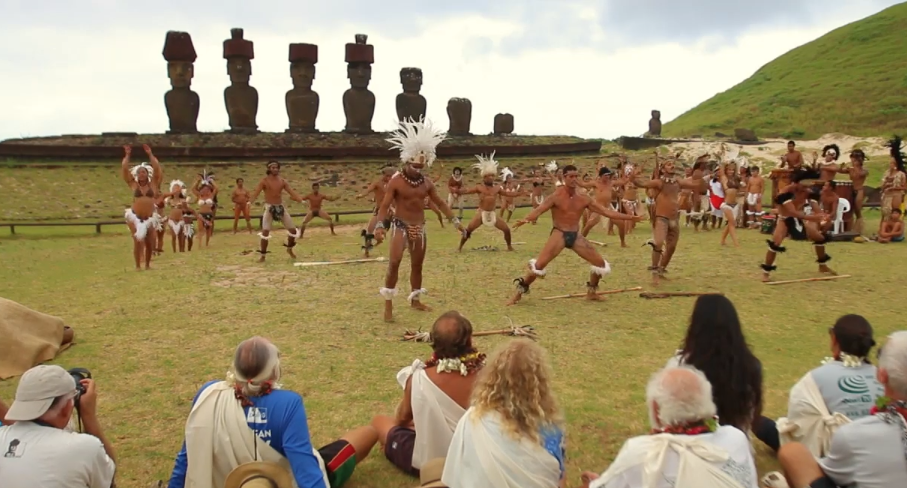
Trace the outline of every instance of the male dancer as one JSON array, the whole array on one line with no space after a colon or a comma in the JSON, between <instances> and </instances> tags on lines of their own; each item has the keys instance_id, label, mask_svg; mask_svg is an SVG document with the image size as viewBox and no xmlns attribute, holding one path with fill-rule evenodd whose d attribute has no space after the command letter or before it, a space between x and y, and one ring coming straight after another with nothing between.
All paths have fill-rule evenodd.
<instances>
[{"instance_id":1,"label":"male dancer","mask_svg":"<svg viewBox=\"0 0 907 488\"><path fill-rule=\"evenodd\" d=\"M759 228L759 219L763 216L762 203L765 187L765 183L764 179L761 175L759 166L754 165L750 167L750 177L747 181L746 194L746 202L747 208L746 212L747 220L751 228Z\"/></svg>"},{"instance_id":2,"label":"male dancer","mask_svg":"<svg viewBox=\"0 0 907 488\"><path fill-rule=\"evenodd\" d=\"M656 152L656 168L653 180L645 181L639 178L640 169L635 167L631 177L637 187L655 190L653 238L646 243L652 247L651 266L647 269L652 272L653 280L656 285L664 275L678 244L680 232L679 217L679 194L682 189L690 189L696 192L700 191L703 184L701 170L695 168L693 175L690 179L678 180L675 175L675 160L671 158L666 159L660 166Z\"/></svg>"},{"instance_id":3,"label":"male dancer","mask_svg":"<svg viewBox=\"0 0 907 488\"><path fill-rule=\"evenodd\" d=\"M456 203L459 213L458 217L462 219L463 215L463 202L461 196L462 195L459 191L464 185L462 173L462 168L456 167L452 169L452 174L447 183L449 193L447 201L449 207L452 209Z\"/></svg>"},{"instance_id":4,"label":"male dancer","mask_svg":"<svg viewBox=\"0 0 907 488\"><path fill-rule=\"evenodd\" d=\"M365 239L362 248L364 251L364 257L368 258L370 249L381 242L372 243L375 238L374 231L377 222L377 218L379 207L384 198L386 186L396 171L392 166L386 166L382 171L382 177L369 185L364 193L356 195L355 199L360 199L369 194L374 193L374 200L375 204L372 216L369 221L366 229L362 230L361 236ZM389 209L388 217L384 222L385 229L390 223L389 218L392 217L393 209Z\"/></svg>"},{"instance_id":5,"label":"male dancer","mask_svg":"<svg viewBox=\"0 0 907 488\"><path fill-rule=\"evenodd\" d=\"M404 250L408 249L411 256L411 279L412 292L408 298L413 309L426 311L431 309L421 303L418 297L428 292L422 287L422 267L425 257L427 241L425 223L424 201L428 199L441 209L458 231L463 232L463 228L451 210L438 194L433 182L422 173L423 169L430 167L436 158L436 146L445 139L445 134L437 130L427 121L409 119L398 123L398 128L388 140L394 149L400 149L400 158L404 165L403 169L392 177L388 184L378 212L375 236L379 241L383 240L385 232L384 221L392 204L395 208L395 215L391 223L390 260L384 286L379 291L385 302L384 321L393 321L393 298L397 292L396 288L399 269Z\"/></svg>"},{"instance_id":6,"label":"male dancer","mask_svg":"<svg viewBox=\"0 0 907 488\"><path fill-rule=\"evenodd\" d=\"M260 250L258 251L261 255L259 262L264 262L268 250L268 242L271 238L270 234L272 222L276 220L281 221L284 227L288 232L288 239L285 245L287 252L292 258L296 258L293 248L296 244L296 239L301 238L301 232L297 230L290 215L283 206L282 194L285 190L294 201L302 202L302 199L279 174L280 170L280 164L277 160L268 161L266 175L259 183L249 201L254 203L263 190L265 194L265 203L262 221L262 232L258 234L260 238Z\"/></svg>"},{"instance_id":7,"label":"male dancer","mask_svg":"<svg viewBox=\"0 0 907 488\"><path fill-rule=\"evenodd\" d=\"M814 168L820 172L820 182L830 181L834 179L839 169L837 162L840 154L840 148L835 144L831 144L823 147L822 153L823 161L818 161L818 154L813 152L812 164Z\"/></svg>"},{"instance_id":8,"label":"male dancer","mask_svg":"<svg viewBox=\"0 0 907 488\"><path fill-rule=\"evenodd\" d=\"M595 190L594 201L603 207L612 209L617 211L613 204L613 188L615 184L624 184L622 179L613 180L614 173L606 166L601 166L598 171L599 178L591 182L583 182L577 181L577 185L586 188ZM604 221L601 214L593 213L581 231L583 237L587 237L592 229L598 224L602 222L602 227L605 228ZM626 228L624 222L616 222L622 247L628 247L625 241Z\"/></svg>"},{"instance_id":9,"label":"male dancer","mask_svg":"<svg viewBox=\"0 0 907 488\"><path fill-rule=\"evenodd\" d=\"M847 168L845 163L839 168L838 173L848 174L852 183L854 194L854 203L853 207L854 217L853 231L862 234L864 223L862 216L862 209L864 204L865 194L864 185L869 172L863 168L866 157L864 152L860 149L856 149L851 151L850 155L851 167Z\"/></svg>"},{"instance_id":10,"label":"male dancer","mask_svg":"<svg viewBox=\"0 0 907 488\"><path fill-rule=\"evenodd\" d=\"M239 177L236 181L236 187L233 192L231 199L234 205L234 211L233 234L237 233L239 219L242 215L246 221L248 233L251 234L252 230L250 215L250 207L251 209L250 196L248 190L244 188L244 179Z\"/></svg>"},{"instance_id":11,"label":"male dancer","mask_svg":"<svg viewBox=\"0 0 907 488\"><path fill-rule=\"evenodd\" d=\"M478 210L472 220L464 231L459 244L458 252L461 252L464 245L471 236L472 232L482 225L494 227L503 232L508 251L514 251L511 242L511 230L503 219L498 219L495 210L498 195L511 198L527 194L523 192L516 193L505 190L503 186L495 186L494 181L497 174L498 162L494 160L494 151L488 158L478 155L476 156L480 163L473 164L480 172L484 182L469 190L456 189L459 195L477 194L479 198Z\"/></svg>"},{"instance_id":12,"label":"male dancer","mask_svg":"<svg viewBox=\"0 0 907 488\"><path fill-rule=\"evenodd\" d=\"M520 186L514 179L514 174L507 166L502 170L501 175L503 180L502 187L506 192L513 193L518 193ZM501 204L500 213L500 217L504 218L505 211L507 213L506 222L509 223L513 212L515 209L515 201L513 197L504 196L503 192L500 196ZM522 192L523 195L530 195L530 192Z\"/></svg>"},{"instance_id":13,"label":"male dancer","mask_svg":"<svg viewBox=\"0 0 907 488\"><path fill-rule=\"evenodd\" d=\"M316 182L312 184L312 193L302 198L309 203L310 209L303 221L300 231L300 235L304 234L307 224L316 216L328 221L330 228L331 234L336 236L331 215L322 209L322 204L325 200L330 201L335 201L340 197L332 197L320 193L320 184Z\"/></svg>"},{"instance_id":14,"label":"male dancer","mask_svg":"<svg viewBox=\"0 0 907 488\"><path fill-rule=\"evenodd\" d=\"M552 215L553 227L548 240L537 258L529 261L529 274L513 281L517 284L517 293L506 305L513 305L520 301L523 295L529 293L531 284L538 278L546 275L545 267L566 248L572 250L591 265L590 279L587 283L587 300L601 300L601 296L596 293L600 279L611 271L610 265L580 233L580 220L585 209L589 208L596 213L615 220L640 221L645 217L618 213L588 197L577 193L577 168L571 164L563 167L564 185L558 188L525 218L516 222L513 228L517 228L527 223L533 223L545 212L551 209Z\"/></svg>"},{"instance_id":15,"label":"male dancer","mask_svg":"<svg viewBox=\"0 0 907 488\"><path fill-rule=\"evenodd\" d=\"M811 186L807 181L819 178L819 173L813 170L797 169L791 176L792 184L782 189L774 200L778 205L779 217L771 240L766 241L769 248L766 254L765 262L761 266L763 273L762 281L767 282L771 280L770 273L778 269L774 264L777 253L782 253L786 251L785 247L781 246L785 238L789 237L796 241L810 240L814 246L820 273L834 274L836 273L825 264L832 259L825 251L825 245L829 240L830 236L821 232L819 227L828 219L828 215L818 211L817 206L809 216L803 210L808 205L811 192Z\"/></svg>"}]
</instances>

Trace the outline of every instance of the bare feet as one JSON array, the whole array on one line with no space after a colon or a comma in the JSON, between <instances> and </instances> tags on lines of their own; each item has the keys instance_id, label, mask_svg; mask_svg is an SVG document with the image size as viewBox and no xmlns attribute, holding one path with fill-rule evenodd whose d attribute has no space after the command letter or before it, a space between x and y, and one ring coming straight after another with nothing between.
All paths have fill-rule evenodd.
<instances>
[{"instance_id":1,"label":"bare feet","mask_svg":"<svg viewBox=\"0 0 907 488\"><path fill-rule=\"evenodd\" d=\"M393 322L393 304L391 300L386 300L385 305L384 318L385 322Z\"/></svg>"},{"instance_id":2,"label":"bare feet","mask_svg":"<svg viewBox=\"0 0 907 488\"><path fill-rule=\"evenodd\" d=\"M824 274L828 274L833 276L837 276L837 273L832 269L826 265L823 264L819 266L819 272Z\"/></svg>"},{"instance_id":3,"label":"bare feet","mask_svg":"<svg viewBox=\"0 0 907 488\"><path fill-rule=\"evenodd\" d=\"M762 276L762 282L767 283L771 281L771 277L770 277L769 273L763 273Z\"/></svg>"},{"instance_id":4,"label":"bare feet","mask_svg":"<svg viewBox=\"0 0 907 488\"><path fill-rule=\"evenodd\" d=\"M588 292L586 296L586 300L593 301L603 301L604 297L600 295L595 292Z\"/></svg>"},{"instance_id":5,"label":"bare feet","mask_svg":"<svg viewBox=\"0 0 907 488\"><path fill-rule=\"evenodd\" d=\"M289 247L287 247L287 253L294 259L297 257L293 250L293 248Z\"/></svg>"},{"instance_id":6,"label":"bare feet","mask_svg":"<svg viewBox=\"0 0 907 488\"><path fill-rule=\"evenodd\" d=\"M431 311L431 307L421 303L419 300L413 300L411 303L411 308L422 311Z\"/></svg>"},{"instance_id":7,"label":"bare feet","mask_svg":"<svg viewBox=\"0 0 907 488\"><path fill-rule=\"evenodd\" d=\"M515 249L510 245L508 245L507 251L514 251Z\"/></svg>"},{"instance_id":8,"label":"bare feet","mask_svg":"<svg viewBox=\"0 0 907 488\"><path fill-rule=\"evenodd\" d=\"M264 256L266 255L262 254L259 259L258 262L261 263L265 262L266 257Z\"/></svg>"},{"instance_id":9,"label":"bare feet","mask_svg":"<svg viewBox=\"0 0 907 488\"><path fill-rule=\"evenodd\" d=\"M513 298L506 303L506 306L510 306L514 305L520 301L522 296L522 294L521 293L517 293Z\"/></svg>"}]
</instances>

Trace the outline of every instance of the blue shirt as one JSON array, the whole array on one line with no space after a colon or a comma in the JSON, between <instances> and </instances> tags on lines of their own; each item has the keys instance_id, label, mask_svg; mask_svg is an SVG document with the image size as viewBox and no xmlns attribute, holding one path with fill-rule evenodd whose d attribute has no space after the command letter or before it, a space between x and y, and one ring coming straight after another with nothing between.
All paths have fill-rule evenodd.
<instances>
[{"instance_id":1,"label":"blue shirt","mask_svg":"<svg viewBox=\"0 0 907 488\"><path fill-rule=\"evenodd\" d=\"M321 468L311 443L305 410L301 396L295 392L284 390L275 390L267 395L249 398L254 406L244 407L248 425L261 440L287 458L299 488L330 488L325 485ZM187 456L185 440L177 456L168 488L184 488L187 469ZM207 382L193 398L194 405L202 391L220 380Z\"/></svg>"},{"instance_id":2,"label":"blue shirt","mask_svg":"<svg viewBox=\"0 0 907 488\"><path fill-rule=\"evenodd\" d=\"M548 452L558 460L562 479L565 473L565 456L564 433L558 428L554 426L548 426L542 428L540 432L542 444L546 451Z\"/></svg>"}]
</instances>

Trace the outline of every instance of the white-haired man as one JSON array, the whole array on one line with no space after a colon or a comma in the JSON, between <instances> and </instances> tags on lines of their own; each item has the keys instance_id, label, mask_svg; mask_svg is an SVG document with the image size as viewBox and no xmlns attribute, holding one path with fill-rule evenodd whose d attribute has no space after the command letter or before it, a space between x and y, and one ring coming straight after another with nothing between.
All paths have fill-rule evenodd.
<instances>
[{"instance_id":1,"label":"white-haired man","mask_svg":"<svg viewBox=\"0 0 907 488\"><path fill-rule=\"evenodd\" d=\"M96 388L93 380L83 379L78 386L74 377L58 365L39 365L25 372L20 380L14 401L5 417L12 425L0 428L0 487L11 488L55 487L60 488L110 488L115 474L114 450L105 436L96 415ZM67 429L73 414L77 397L84 434L71 431Z\"/></svg>"},{"instance_id":2,"label":"white-haired man","mask_svg":"<svg viewBox=\"0 0 907 488\"><path fill-rule=\"evenodd\" d=\"M718 426L715 421L716 407L712 399L712 387L702 372L688 365L664 368L650 380L647 389L647 398L650 420L653 430L652 434L632 438L627 441L610 467L600 476L590 472L583 473L583 488L625 488L648 487L667 488L671 487L757 488L755 464L747 434L731 426Z\"/></svg>"},{"instance_id":3,"label":"white-haired man","mask_svg":"<svg viewBox=\"0 0 907 488\"><path fill-rule=\"evenodd\" d=\"M778 454L786 479L775 473L768 474L762 483L771 488L789 486L795 488L835 488L839 486L857 486L861 488L907 487L907 405L907 330L892 333L880 351L877 376L885 391L885 407L872 415L842 426L834 433L827 455L817 461L804 445L797 443L783 445Z\"/></svg>"},{"instance_id":4,"label":"white-haired man","mask_svg":"<svg viewBox=\"0 0 907 488\"><path fill-rule=\"evenodd\" d=\"M272 343L261 337L254 337L239 344L234 357L233 368L226 381L207 382L196 395L186 425L186 439L177 457L168 488L197 487L222 487L231 471L244 464L260 461L276 463L291 473L298 488L339 488L350 478L356 465L364 459L377 441L377 433L370 426L357 429L318 450L312 447L303 400L298 393L279 389L280 371L279 351Z\"/></svg>"}]
</instances>

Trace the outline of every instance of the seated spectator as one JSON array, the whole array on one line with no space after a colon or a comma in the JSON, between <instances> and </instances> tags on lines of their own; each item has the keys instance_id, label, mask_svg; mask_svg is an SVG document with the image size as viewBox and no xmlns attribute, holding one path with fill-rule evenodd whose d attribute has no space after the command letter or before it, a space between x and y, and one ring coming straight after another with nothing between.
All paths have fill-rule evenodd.
<instances>
[{"instance_id":1,"label":"seated spectator","mask_svg":"<svg viewBox=\"0 0 907 488\"><path fill-rule=\"evenodd\" d=\"M403 397L397 409L395 417L381 415L374 418L371 424L377 431L379 441L384 447L385 456L398 468L417 477L423 464L429 460L447 455L451 439L458 422L469 406L469 401L478 372L484 364L485 355L478 352L472 345L472 324L456 310L444 314L436 320L431 331L433 354L426 364L418 360L398 373L398 381L404 389Z\"/></svg>"},{"instance_id":2,"label":"seated spectator","mask_svg":"<svg viewBox=\"0 0 907 488\"><path fill-rule=\"evenodd\" d=\"M515 339L502 345L492 356L479 375L472 397L472 405L459 421L449 449L441 481L450 488L553 488L565 486L565 464L564 433L562 416L551 390L551 375L544 350L530 339Z\"/></svg>"},{"instance_id":3,"label":"seated spectator","mask_svg":"<svg viewBox=\"0 0 907 488\"><path fill-rule=\"evenodd\" d=\"M687 488L757 488L757 475L749 439L744 432L732 426L718 426L715 421L716 409L710 384L703 373L688 365L664 368L649 381L646 393L652 434L631 438L625 443L612 464L601 476L590 472L583 473L584 488Z\"/></svg>"},{"instance_id":4,"label":"seated spectator","mask_svg":"<svg viewBox=\"0 0 907 488\"><path fill-rule=\"evenodd\" d=\"M779 450L778 457L783 469L784 477L777 473L770 473L763 481L764 486L773 488L790 486L796 488L831 488L857 486L861 488L890 488L907 486L907 405L907 331L899 331L890 335L886 344L880 349L878 379L885 390L884 407L873 415L860 418L839 428L832 438L831 444L825 456L817 460L805 445L798 443L787 443Z\"/></svg>"},{"instance_id":5,"label":"seated spectator","mask_svg":"<svg viewBox=\"0 0 907 488\"><path fill-rule=\"evenodd\" d=\"M791 390L787 417L779 419L778 426L782 445L789 442L799 442L805 445L815 457L821 457L826 453L834 431L842 425L868 415L878 398L884 394L884 389L876 377L877 371L867 358L874 344L871 324L863 317L858 315L846 315L839 318L830 332L833 358L829 358L823 365L807 373Z\"/></svg>"},{"instance_id":6,"label":"seated spectator","mask_svg":"<svg viewBox=\"0 0 907 488\"><path fill-rule=\"evenodd\" d=\"M753 430L758 438L775 450L779 447L778 433L773 422L761 416L763 395L762 388L762 364L751 351L744 336L736 309L729 299L721 295L705 295L698 297L693 310L686 336L675 357L668 361L668 366L689 365L703 372L710 382L720 424L733 426L745 432Z\"/></svg>"},{"instance_id":7,"label":"seated spectator","mask_svg":"<svg viewBox=\"0 0 907 488\"><path fill-rule=\"evenodd\" d=\"M209 381L196 394L186 425L186 438L176 460L168 487L179 488L186 486L224 486L227 476L240 465L260 461L280 464L291 473L300 488L339 488L350 478L356 465L366 457L377 440L377 434L372 427L362 427L319 449L314 449L311 442L303 400L298 393L280 389L280 362L278 348L262 337L254 337L239 344L235 353L232 370L225 381Z\"/></svg>"},{"instance_id":8,"label":"seated spectator","mask_svg":"<svg viewBox=\"0 0 907 488\"><path fill-rule=\"evenodd\" d=\"M893 209L888 219L881 223L880 230L877 238L877 242L882 243L900 242L904 241L904 224L901 218L902 214L900 209Z\"/></svg>"},{"instance_id":9,"label":"seated spectator","mask_svg":"<svg viewBox=\"0 0 907 488\"><path fill-rule=\"evenodd\" d=\"M99 423L96 410L97 394L95 382L90 379L82 380L78 386L74 377L61 367L54 365L39 365L28 370L23 374L18 385L15 398L6 415L6 420L15 423L0 428L0 485L6 488L63 487L111 488L115 473L114 452ZM71 432L66 429L77 406L86 433Z\"/></svg>"}]
</instances>

